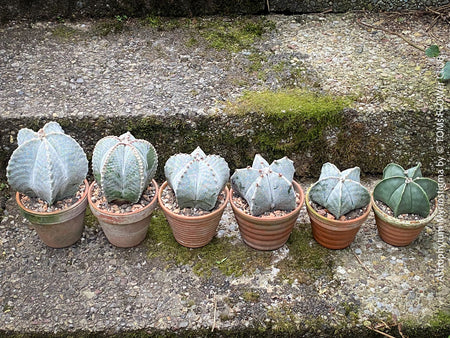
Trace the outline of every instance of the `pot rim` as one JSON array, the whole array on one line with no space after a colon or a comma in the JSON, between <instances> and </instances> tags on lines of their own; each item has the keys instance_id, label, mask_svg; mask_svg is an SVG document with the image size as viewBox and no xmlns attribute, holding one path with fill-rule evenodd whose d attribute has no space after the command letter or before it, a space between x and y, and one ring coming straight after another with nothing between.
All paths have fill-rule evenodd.
<instances>
[{"instance_id":1,"label":"pot rim","mask_svg":"<svg viewBox=\"0 0 450 338\"><path fill-rule=\"evenodd\" d=\"M230 191L226 185L222 191L226 192L225 193L225 197L224 201L221 206L214 211L210 213L204 215L194 216L188 216L182 215L175 213L166 207L163 201L162 200L162 194L164 190L168 185L168 181L164 181L159 190L157 195L159 204L164 213L165 212L166 212L173 215L177 218L182 219L190 219L188 220L196 219L200 220L209 218L213 217L223 211L227 205L230 193Z\"/></svg>"},{"instance_id":2,"label":"pot rim","mask_svg":"<svg viewBox=\"0 0 450 338\"><path fill-rule=\"evenodd\" d=\"M151 206L154 205L156 199L159 191L159 188L157 183L153 178L151 182L155 187L155 194L149 204L143 208L133 211L118 214L113 212L107 211L99 208L93 203L91 198L92 194L91 192L94 186L97 182L95 181L92 182L89 187L88 196L88 201L90 206L100 213L105 215L114 216L126 215L126 216L139 213Z\"/></svg>"},{"instance_id":3,"label":"pot rim","mask_svg":"<svg viewBox=\"0 0 450 338\"><path fill-rule=\"evenodd\" d=\"M273 216L261 217L248 214L244 212L238 207L233 203L233 190L231 187L230 192L230 198L229 196L230 203L234 211L236 211L236 210L250 220L256 221L259 222L262 220L266 220L271 221L269 220L275 219L281 221L282 221L291 217L294 213L299 212L302 207L304 203L305 197L303 190L300 185L297 181L293 180L292 182L294 186L294 188L300 195L300 202L298 206L290 212L285 215L281 216Z\"/></svg>"},{"instance_id":4,"label":"pot rim","mask_svg":"<svg viewBox=\"0 0 450 338\"><path fill-rule=\"evenodd\" d=\"M421 227L427 224L432 221L438 212L438 207L436 199L434 200L435 206L435 210L425 218L418 220L401 220L396 217L389 215L382 210L378 207L373 196L373 191L371 195L372 204L372 208L374 211L374 213L384 221L390 224L399 228L403 228L412 229Z\"/></svg>"},{"instance_id":5,"label":"pot rim","mask_svg":"<svg viewBox=\"0 0 450 338\"><path fill-rule=\"evenodd\" d=\"M346 225L350 225L354 223L357 223L366 218L367 218L370 212L372 203L372 198L371 200L365 207L367 208L365 212L360 216L354 219L344 221L336 220L337 219L331 220L317 213L317 211L310 205L309 200L310 202L309 194L310 190L312 187L311 185L306 192L305 203L308 210L309 211L313 213L316 217L333 225L339 226Z\"/></svg>"},{"instance_id":6,"label":"pot rim","mask_svg":"<svg viewBox=\"0 0 450 338\"><path fill-rule=\"evenodd\" d=\"M15 196L16 200L16 202L20 208L28 213L37 215L50 216L63 213L71 210L79 206L85 200L88 195L89 187L90 187L89 183L87 179L84 179L85 189L82 196L81 197L78 201L69 207L61 210L57 210L50 212L39 212L28 208L24 206L20 199L20 195L28 196L25 194L21 193L17 191Z\"/></svg>"}]
</instances>

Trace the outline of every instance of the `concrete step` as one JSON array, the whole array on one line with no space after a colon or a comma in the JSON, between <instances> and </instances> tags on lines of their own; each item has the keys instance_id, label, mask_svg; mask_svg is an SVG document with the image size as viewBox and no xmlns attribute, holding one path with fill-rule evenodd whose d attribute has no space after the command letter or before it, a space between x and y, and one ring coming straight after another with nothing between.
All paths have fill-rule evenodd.
<instances>
[{"instance_id":1,"label":"concrete step","mask_svg":"<svg viewBox=\"0 0 450 338\"><path fill-rule=\"evenodd\" d=\"M83 145L89 157L97 140L108 134L118 135L128 130L137 137L147 139L155 145L162 163L175 152L191 152L198 144L208 153L218 153L228 160L232 169L246 166L257 151L270 159L288 156L295 161L298 176L316 177L322 163L330 161L341 167L360 166L363 173L381 173L385 165L393 160L407 167L421 160L425 174L437 174L440 155L450 153L444 134L449 126L449 88L435 79L446 57L430 58L397 36L382 31L387 27L409 37L414 44L425 47L431 43L428 17L392 21L388 15L347 13L340 15L276 16L233 18L165 19L88 21L69 23L12 24L1 28L0 53L2 68L0 99L1 115L0 176L4 177L6 163L15 146L17 131L22 127L40 128L46 121L56 120ZM449 26L438 22L432 29L445 54L449 49ZM381 28L377 30L360 25L358 21Z\"/></svg>"},{"instance_id":2,"label":"concrete step","mask_svg":"<svg viewBox=\"0 0 450 338\"><path fill-rule=\"evenodd\" d=\"M319 175L321 164L329 160L342 169L357 165L363 170L363 184L372 189L385 165L393 160L408 168L421 160L425 175L444 178L447 171L449 88L435 80L449 51L449 27L440 21L433 25L433 17L404 14L349 13L345 14L249 17L221 17L168 19L153 17L142 20L121 17L97 21L15 23L0 27L0 178L4 182L6 164L16 145L17 131L23 127L37 129L54 119L81 144L90 158L95 143L103 136L130 132L153 143L161 157L157 181L163 183L162 166L172 153L192 151L198 144L208 153L221 154L233 169L247 166L257 151L270 161L286 155L294 160L298 178L305 191ZM447 267L448 244L444 227L448 222L448 192L443 191L444 211L425 229L417 241L405 248L392 247L379 239L372 215L349 248L337 251L324 249L314 241L304 207L288 244L273 252L260 252L250 249L242 242L231 209L226 209L215 240L203 249L189 250L176 244L160 211L155 212L146 241L132 249L119 249L110 245L93 217L88 213L82 240L70 248L58 250L45 247L17 211L14 200L7 196L2 184L2 204L7 203L0 225L0 335L55 335L222 336L375 336L375 330L394 335L447 337L449 331ZM410 44L423 47L438 42L445 58L432 59ZM405 36L409 43L385 29Z\"/></svg>"}]
</instances>

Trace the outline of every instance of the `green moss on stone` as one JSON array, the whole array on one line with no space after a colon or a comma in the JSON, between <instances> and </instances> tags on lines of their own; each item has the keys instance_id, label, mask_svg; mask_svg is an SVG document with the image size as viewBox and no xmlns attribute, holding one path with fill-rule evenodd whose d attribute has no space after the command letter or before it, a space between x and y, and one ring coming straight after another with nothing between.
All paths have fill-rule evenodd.
<instances>
[{"instance_id":1,"label":"green moss on stone","mask_svg":"<svg viewBox=\"0 0 450 338\"><path fill-rule=\"evenodd\" d=\"M270 265L271 259L271 253L259 252L242 245L234 245L229 238L215 238L207 245L201 248L195 249L186 248L177 243L165 218L161 211L156 211L152 217L146 242L148 249L148 256L151 258L163 258L171 267L173 263L180 265L188 265L192 267L193 272L200 276L209 277L215 269L228 276L240 276L244 274L251 274L259 267L266 267Z\"/></svg>"},{"instance_id":2,"label":"green moss on stone","mask_svg":"<svg viewBox=\"0 0 450 338\"><path fill-rule=\"evenodd\" d=\"M333 259L330 251L317 243L313 238L310 225L308 224L299 224L299 226L294 228L286 244L289 249L289 256L283 260L279 262L277 266L280 270L280 277L293 282L296 278L299 283L311 283L317 278L324 275L332 278Z\"/></svg>"}]
</instances>

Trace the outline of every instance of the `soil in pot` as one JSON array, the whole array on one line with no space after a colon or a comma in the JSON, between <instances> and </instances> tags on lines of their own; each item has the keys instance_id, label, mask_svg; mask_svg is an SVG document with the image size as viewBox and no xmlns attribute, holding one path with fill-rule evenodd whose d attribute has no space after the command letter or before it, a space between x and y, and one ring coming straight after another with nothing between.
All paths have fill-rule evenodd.
<instances>
[{"instance_id":1,"label":"soil in pot","mask_svg":"<svg viewBox=\"0 0 450 338\"><path fill-rule=\"evenodd\" d=\"M152 182L143 193L140 199L137 203L121 202L108 202L96 182L91 185L88 197L91 210L98 220L102 229L110 243L118 247L132 247L137 245L145 239L150 221L151 214L157 203L157 194L158 188L157 183L153 180Z\"/></svg>"},{"instance_id":2,"label":"soil in pot","mask_svg":"<svg viewBox=\"0 0 450 338\"><path fill-rule=\"evenodd\" d=\"M430 214L425 218L416 214L402 214L395 217L391 208L381 201L375 200L373 203L373 207L378 231L379 235L383 241L394 246L407 246L415 240L426 225L434 218L437 213L437 204L435 198L431 203Z\"/></svg>"},{"instance_id":3,"label":"soil in pot","mask_svg":"<svg viewBox=\"0 0 450 338\"><path fill-rule=\"evenodd\" d=\"M262 215L256 216L251 215L248 204L245 200L232 190L230 200L233 211L238 224L240 233L244 243L253 248L259 250L276 250L285 244L289 237L295 224L304 200L304 194L299 184L294 181L294 185L296 192L296 197L297 207L293 211L275 210L266 212Z\"/></svg>"},{"instance_id":4,"label":"soil in pot","mask_svg":"<svg viewBox=\"0 0 450 338\"><path fill-rule=\"evenodd\" d=\"M310 200L309 198L309 194L307 193L306 201L308 214L310 218L313 236L316 241L323 246L330 249L343 249L349 246L353 241L361 226L365 221L367 219L370 212L370 204L364 207L353 210L337 219L325 208Z\"/></svg>"},{"instance_id":5,"label":"soil in pot","mask_svg":"<svg viewBox=\"0 0 450 338\"><path fill-rule=\"evenodd\" d=\"M84 228L83 224L87 202L88 182L85 180L80 186L75 196L69 197L59 201L56 201L53 205L49 205L46 201L36 197L30 197L17 191L16 196L16 200L24 217L28 219L42 241L47 245L54 248L62 248L72 245L80 239Z\"/></svg>"},{"instance_id":6,"label":"soil in pot","mask_svg":"<svg viewBox=\"0 0 450 338\"><path fill-rule=\"evenodd\" d=\"M212 210L208 211L196 208L180 208L177 203L173 190L168 185L165 181L159 194L159 202L165 216L172 230L174 237L178 243L186 247L193 248L198 248L204 246L209 243L216 234L217 228L228 200L229 191L227 187L219 194L218 199L215 206Z\"/></svg>"}]
</instances>

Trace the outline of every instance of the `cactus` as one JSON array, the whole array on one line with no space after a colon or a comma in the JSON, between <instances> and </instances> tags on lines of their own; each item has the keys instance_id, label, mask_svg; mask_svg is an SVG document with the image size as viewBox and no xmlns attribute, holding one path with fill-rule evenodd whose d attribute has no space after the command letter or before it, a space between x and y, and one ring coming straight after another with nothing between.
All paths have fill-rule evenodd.
<instances>
[{"instance_id":1,"label":"cactus","mask_svg":"<svg viewBox=\"0 0 450 338\"><path fill-rule=\"evenodd\" d=\"M310 189L309 194L311 200L326 208L332 214L338 219L343 215L355 209L364 207L370 203L370 194L367 189L360 184L360 168L356 167L345 170L341 172L334 164L326 163L322 166L320 178Z\"/></svg>"},{"instance_id":2,"label":"cactus","mask_svg":"<svg viewBox=\"0 0 450 338\"><path fill-rule=\"evenodd\" d=\"M18 147L12 154L7 167L8 182L13 189L31 197L38 197L51 205L56 201L75 195L86 176L88 169L88 161L82 148L75 140L65 133L57 122L50 122L37 132L26 128L21 129L18 134Z\"/></svg>"},{"instance_id":3,"label":"cactus","mask_svg":"<svg viewBox=\"0 0 450 338\"><path fill-rule=\"evenodd\" d=\"M271 165L260 155L255 155L252 167L237 169L231 178L232 189L249 203L250 213L254 216L258 216L267 211L276 210L285 210L290 211L296 208L296 196L292 182L295 170L292 161L286 157L273 161Z\"/></svg>"},{"instance_id":4,"label":"cactus","mask_svg":"<svg viewBox=\"0 0 450 338\"><path fill-rule=\"evenodd\" d=\"M195 208L200 208L204 210L210 210L214 208L219 194L223 189L229 178L229 169L228 165L224 159L217 155L206 155L199 146L190 154L179 154L171 156L167 161L164 169L168 184L174 191L179 207L184 208L188 207Z\"/></svg>"},{"instance_id":5,"label":"cactus","mask_svg":"<svg viewBox=\"0 0 450 338\"><path fill-rule=\"evenodd\" d=\"M152 144L145 140L135 139L131 133L127 132L119 137L115 136L108 136L103 138L98 141L94 148L92 159L92 167L95 180L102 190L108 202L116 200L121 201L127 201L131 203L137 203L143 192L148 186L156 171L158 160L156 151Z\"/></svg>"},{"instance_id":6,"label":"cactus","mask_svg":"<svg viewBox=\"0 0 450 338\"><path fill-rule=\"evenodd\" d=\"M391 163L384 168L383 175L383 179L376 186L373 193L374 199L382 201L392 209L395 217L399 215L408 213L413 214L417 214L423 217L428 217L430 210L430 201L438 195L438 185L436 181L428 178L423 178L420 168L421 164L419 163L415 166L405 171L399 164Z\"/></svg>"}]
</instances>

